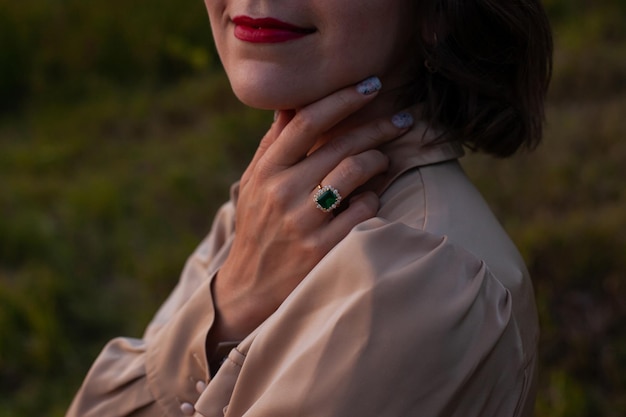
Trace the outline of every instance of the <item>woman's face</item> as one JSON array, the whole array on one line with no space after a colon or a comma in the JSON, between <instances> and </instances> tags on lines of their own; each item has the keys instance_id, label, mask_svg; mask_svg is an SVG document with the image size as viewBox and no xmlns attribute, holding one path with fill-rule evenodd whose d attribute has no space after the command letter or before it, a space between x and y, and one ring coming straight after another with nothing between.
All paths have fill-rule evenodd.
<instances>
[{"instance_id":1,"label":"woman's face","mask_svg":"<svg viewBox=\"0 0 626 417\"><path fill-rule=\"evenodd\" d=\"M217 48L234 91L241 101L253 107L272 109L299 108L331 93L336 90L375 75L381 78L385 87L394 87L406 82L412 51L410 36L418 29L411 27L410 0L205 0Z\"/></svg>"}]
</instances>

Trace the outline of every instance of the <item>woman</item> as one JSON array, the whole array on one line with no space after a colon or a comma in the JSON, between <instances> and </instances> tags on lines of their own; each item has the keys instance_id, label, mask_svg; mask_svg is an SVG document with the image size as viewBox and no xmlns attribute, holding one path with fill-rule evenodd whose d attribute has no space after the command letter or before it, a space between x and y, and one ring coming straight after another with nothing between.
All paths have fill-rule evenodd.
<instances>
[{"instance_id":1,"label":"woman","mask_svg":"<svg viewBox=\"0 0 626 417\"><path fill-rule=\"evenodd\" d=\"M531 284L520 255L458 165L463 145L499 156L509 156L521 146L533 146L541 137L543 102L551 70L551 37L545 14L537 1L472 0L206 0L215 42L235 94L247 105L276 110L276 117L240 182L233 187L230 201L219 212L209 235L188 261L179 284L151 322L142 339L120 338L110 341L96 361L68 411L68 416L510 416L524 416L532 414L538 328Z\"/></svg>"}]
</instances>

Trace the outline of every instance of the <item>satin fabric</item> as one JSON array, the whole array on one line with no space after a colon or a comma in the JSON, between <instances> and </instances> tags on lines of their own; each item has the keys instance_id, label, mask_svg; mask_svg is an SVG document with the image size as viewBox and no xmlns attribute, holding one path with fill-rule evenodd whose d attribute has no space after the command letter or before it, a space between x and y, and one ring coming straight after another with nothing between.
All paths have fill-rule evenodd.
<instances>
[{"instance_id":1,"label":"satin fabric","mask_svg":"<svg viewBox=\"0 0 626 417\"><path fill-rule=\"evenodd\" d=\"M462 148L448 143L431 144L432 136L419 127L383 148L392 161L389 173L370 184L381 195L381 207L377 216L356 226L304 279L272 316L230 351L213 379L203 346L214 319L210 282L227 256L235 232L234 219L238 188L233 186L230 201L219 210L210 233L188 261L177 286L151 322L142 338L117 338L108 343L94 363L68 412L66 417L171 416L241 416L256 417L297 416L334 417L357 416L395 416L516 417L533 415L538 324L531 283L520 255L458 163Z\"/></svg>"}]
</instances>

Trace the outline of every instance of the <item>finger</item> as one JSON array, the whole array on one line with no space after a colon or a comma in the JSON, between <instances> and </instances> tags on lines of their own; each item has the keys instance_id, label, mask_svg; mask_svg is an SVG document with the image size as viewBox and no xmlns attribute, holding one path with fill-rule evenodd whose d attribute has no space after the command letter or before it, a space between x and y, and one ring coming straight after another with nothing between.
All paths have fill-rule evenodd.
<instances>
[{"instance_id":1,"label":"finger","mask_svg":"<svg viewBox=\"0 0 626 417\"><path fill-rule=\"evenodd\" d=\"M269 163L279 167L291 166L304 158L320 136L348 116L364 106L374 98L381 87L380 81L375 76L354 86L342 89L303 108L298 110L293 118L286 126L266 154Z\"/></svg>"},{"instance_id":2,"label":"finger","mask_svg":"<svg viewBox=\"0 0 626 417\"><path fill-rule=\"evenodd\" d=\"M397 138L408 131L414 122L410 113L403 112L387 119L380 119L351 131L331 140L317 150L303 161L298 168L303 178L310 178L313 185L321 180L325 174L330 171L348 156L358 154L370 149L374 149L391 140Z\"/></svg>"},{"instance_id":3,"label":"finger","mask_svg":"<svg viewBox=\"0 0 626 417\"><path fill-rule=\"evenodd\" d=\"M253 158L251 163L254 163L263 156L269 147L273 144L285 127L296 113L291 110L276 110L275 113L274 120L268 131L261 140Z\"/></svg>"},{"instance_id":4,"label":"finger","mask_svg":"<svg viewBox=\"0 0 626 417\"><path fill-rule=\"evenodd\" d=\"M274 114L274 120L269 130L266 134L262 139L260 143L259 148L256 153L260 150L261 155L273 144L285 127L293 118L296 112L292 110L276 110Z\"/></svg>"},{"instance_id":5,"label":"finger","mask_svg":"<svg viewBox=\"0 0 626 417\"><path fill-rule=\"evenodd\" d=\"M349 196L352 192L375 176L384 173L387 169L389 165L389 158L384 154L377 150L370 150L360 154L350 156L343 160L326 176L320 182L321 185L330 185L338 190L343 197Z\"/></svg>"},{"instance_id":6,"label":"finger","mask_svg":"<svg viewBox=\"0 0 626 417\"><path fill-rule=\"evenodd\" d=\"M344 160L331 172L324 178L319 188L314 189L310 196L308 196L300 216L303 227L308 229L317 228L320 224L328 222L332 216L329 216L330 211L326 211L319 208L327 208L334 203L339 204L341 200L347 198L359 187L375 176L387 171L389 163L389 158L378 150L370 150L361 154L348 157ZM333 190L326 190L323 186L330 186ZM318 198L324 200L318 204ZM338 192L339 198L334 192Z\"/></svg>"},{"instance_id":7,"label":"finger","mask_svg":"<svg viewBox=\"0 0 626 417\"><path fill-rule=\"evenodd\" d=\"M294 110L276 110L275 113L274 120L268 131L261 140L251 161L241 177L242 184L246 183L248 178L254 170L258 162L267 151L295 114Z\"/></svg>"},{"instance_id":8,"label":"finger","mask_svg":"<svg viewBox=\"0 0 626 417\"><path fill-rule=\"evenodd\" d=\"M348 208L343 211L330 221L327 227L321 229L320 239L327 242L331 243L333 247L342 239L357 225L375 216L379 208L379 197L373 192L366 192L350 199Z\"/></svg>"}]
</instances>

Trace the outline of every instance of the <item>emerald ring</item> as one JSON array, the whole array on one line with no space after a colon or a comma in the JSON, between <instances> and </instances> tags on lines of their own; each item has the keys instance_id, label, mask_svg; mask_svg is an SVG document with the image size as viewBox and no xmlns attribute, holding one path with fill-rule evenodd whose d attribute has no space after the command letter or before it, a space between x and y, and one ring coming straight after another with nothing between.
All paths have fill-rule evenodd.
<instances>
[{"instance_id":1,"label":"emerald ring","mask_svg":"<svg viewBox=\"0 0 626 417\"><path fill-rule=\"evenodd\" d=\"M318 184L318 189L314 196L314 200L317 208L325 212L330 212L339 206L342 198L338 190L329 185L323 186Z\"/></svg>"}]
</instances>

